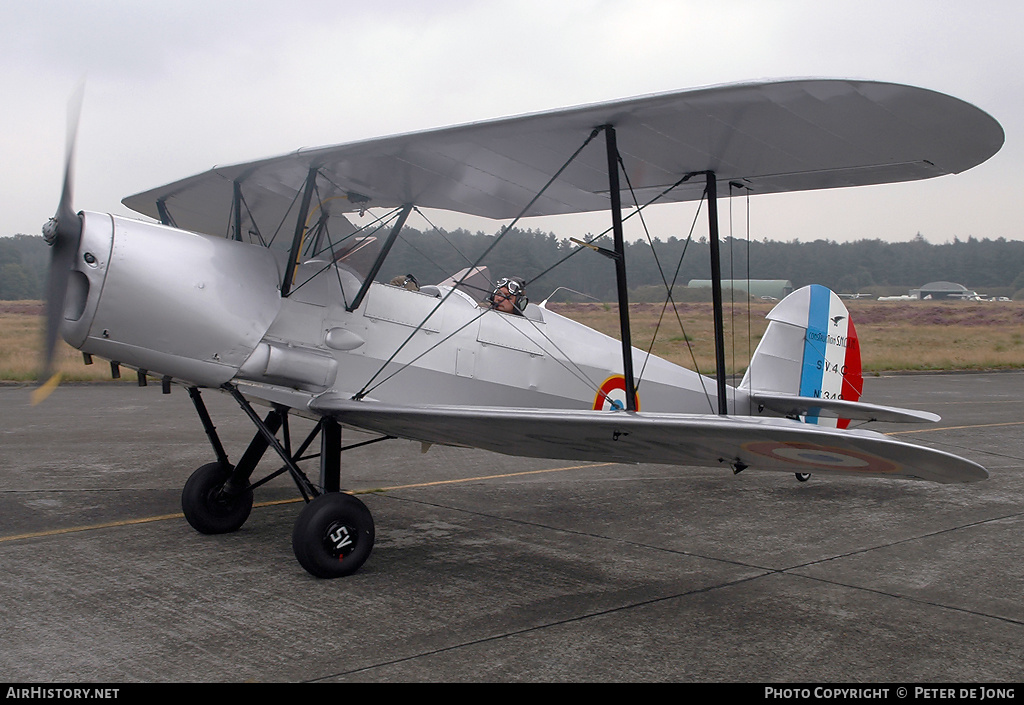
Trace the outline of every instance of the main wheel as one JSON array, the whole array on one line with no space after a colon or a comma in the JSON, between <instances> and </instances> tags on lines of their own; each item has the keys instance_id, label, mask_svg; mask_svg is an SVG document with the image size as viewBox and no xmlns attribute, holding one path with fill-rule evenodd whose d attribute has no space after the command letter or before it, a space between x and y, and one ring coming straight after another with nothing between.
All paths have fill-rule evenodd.
<instances>
[{"instance_id":1,"label":"main wheel","mask_svg":"<svg viewBox=\"0 0 1024 705\"><path fill-rule=\"evenodd\" d=\"M242 526L250 514L253 504L253 495L251 490L233 494L225 493L223 489L233 470L232 466L214 462L200 467L190 476L183 489L181 502L185 517L191 526L201 533L208 534L216 534L233 532Z\"/></svg>"},{"instance_id":2,"label":"main wheel","mask_svg":"<svg viewBox=\"0 0 1024 705\"><path fill-rule=\"evenodd\" d=\"M796 479L800 482L807 482L811 477L811 473L795 473Z\"/></svg>"},{"instance_id":3,"label":"main wheel","mask_svg":"<svg viewBox=\"0 0 1024 705\"><path fill-rule=\"evenodd\" d=\"M308 503L298 517L293 532L293 551L299 563L311 574L320 578L333 578L353 574L365 562L373 548L375 532L372 516L367 507L356 497L338 492L331 492L320 496Z\"/></svg>"}]
</instances>

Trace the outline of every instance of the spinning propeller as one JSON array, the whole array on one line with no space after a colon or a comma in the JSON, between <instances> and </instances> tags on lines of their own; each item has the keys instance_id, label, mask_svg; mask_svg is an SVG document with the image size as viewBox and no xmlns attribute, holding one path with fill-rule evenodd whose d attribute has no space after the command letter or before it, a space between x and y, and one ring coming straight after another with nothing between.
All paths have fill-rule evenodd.
<instances>
[{"instance_id":1,"label":"spinning propeller","mask_svg":"<svg viewBox=\"0 0 1024 705\"><path fill-rule=\"evenodd\" d=\"M53 361L59 329L63 315L69 275L79 248L82 232L82 221L73 205L73 176L75 144L84 91L84 85L78 89L69 102L64 175L62 191L56 214L42 227L44 239L52 248L46 294L46 321L43 357L40 368L39 379L44 382L33 394L33 403L39 403L58 385L59 373L53 373Z\"/></svg>"}]
</instances>

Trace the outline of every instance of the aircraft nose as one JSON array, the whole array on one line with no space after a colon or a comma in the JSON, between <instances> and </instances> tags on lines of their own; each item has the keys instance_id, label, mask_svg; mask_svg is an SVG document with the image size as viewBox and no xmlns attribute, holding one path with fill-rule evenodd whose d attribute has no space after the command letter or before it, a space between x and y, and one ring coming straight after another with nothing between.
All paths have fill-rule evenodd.
<instances>
[{"instance_id":1,"label":"aircraft nose","mask_svg":"<svg viewBox=\"0 0 1024 705\"><path fill-rule=\"evenodd\" d=\"M83 238L74 263L74 293L68 296L61 332L71 345L93 355L139 369L204 386L219 386L233 377L258 344L280 309L280 271L274 256L267 249L111 215L86 213Z\"/></svg>"},{"instance_id":2,"label":"aircraft nose","mask_svg":"<svg viewBox=\"0 0 1024 705\"><path fill-rule=\"evenodd\" d=\"M61 335L73 347L80 348L84 343L97 308L111 253L113 240L113 225L109 215L85 212L81 214L82 220L81 235L77 250L70 259L61 326Z\"/></svg>"}]
</instances>

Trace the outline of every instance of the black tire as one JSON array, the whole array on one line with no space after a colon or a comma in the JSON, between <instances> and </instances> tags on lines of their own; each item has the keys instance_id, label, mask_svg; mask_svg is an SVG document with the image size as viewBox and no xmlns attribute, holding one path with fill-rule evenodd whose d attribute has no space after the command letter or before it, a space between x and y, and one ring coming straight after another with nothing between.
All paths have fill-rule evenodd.
<instances>
[{"instance_id":1,"label":"black tire","mask_svg":"<svg viewBox=\"0 0 1024 705\"><path fill-rule=\"evenodd\" d=\"M811 477L811 473L795 473L796 479L800 482L807 482Z\"/></svg>"},{"instance_id":2,"label":"black tire","mask_svg":"<svg viewBox=\"0 0 1024 705\"><path fill-rule=\"evenodd\" d=\"M233 532L240 528L248 518L253 505L253 494L250 489L232 496L221 492L233 469L230 465L226 466L214 462L200 467L190 476L182 492L182 509L189 524L202 534L217 534Z\"/></svg>"},{"instance_id":3,"label":"black tire","mask_svg":"<svg viewBox=\"0 0 1024 705\"><path fill-rule=\"evenodd\" d=\"M352 574L362 566L372 551L375 535L374 523L370 511L357 497L339 492L333 492L319 496L306 505L296 521L293 532L293 551L298 561L306 571L318 578L334 578Z\"/></svg>"}]
</instances>

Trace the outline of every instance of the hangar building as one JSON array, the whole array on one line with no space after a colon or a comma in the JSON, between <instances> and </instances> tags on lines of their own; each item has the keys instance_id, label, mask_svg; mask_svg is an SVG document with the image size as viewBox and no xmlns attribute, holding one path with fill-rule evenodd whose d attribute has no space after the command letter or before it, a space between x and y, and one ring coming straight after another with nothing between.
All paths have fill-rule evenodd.
<instances>
[{"instance_id":1,"label":"hangar building","mask_svg":"<svg viewBox=\"0 0 1024 705\"><path fill-rule=\"evenodd\" d=\"M756 298L781 299L793 291L793 283L789 280L761 280L757 279L727 280L723 279L721 284L723 289L734 289L748 292L748 294ZM695 279L688 282L688 288L711 288L711 280L699 280Z\"/></svg>"},{"instance_id":2,"label":"hangar building","mask_svg":"<svg viewBox=\"0 0 1024 705\"><path fill-rule=\"evenodd\" d=\"M926 284L919 289L914 289L909 292L911 296L923 300L927 299L932 300L950 299L959 300L972 300L977 299L978 295L975 291L969 290L964 286L960 284L946 281L937 281Z\"/></svg>"}]
</instances>

